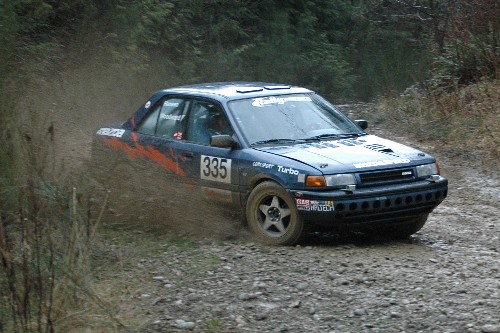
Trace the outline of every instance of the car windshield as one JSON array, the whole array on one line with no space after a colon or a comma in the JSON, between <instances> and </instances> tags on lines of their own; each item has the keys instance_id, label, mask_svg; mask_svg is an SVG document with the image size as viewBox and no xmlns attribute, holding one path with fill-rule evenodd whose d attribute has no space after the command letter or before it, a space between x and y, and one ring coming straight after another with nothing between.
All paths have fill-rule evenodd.
<instances>
[{"instance_id":1,"label":"car windshield","mask_svg":"<svg viewBox=\"0 0 500 333\"><path fill-rule=\"evenodd\" d=\"M280 95L237 100L229 102L229 108L246 140L251 145L271 143L287 143L305 140L319 140L362 135L364 133L359 127L322 98L314 94L295 94L291 95Z\"/></svg>"}]
</instances>

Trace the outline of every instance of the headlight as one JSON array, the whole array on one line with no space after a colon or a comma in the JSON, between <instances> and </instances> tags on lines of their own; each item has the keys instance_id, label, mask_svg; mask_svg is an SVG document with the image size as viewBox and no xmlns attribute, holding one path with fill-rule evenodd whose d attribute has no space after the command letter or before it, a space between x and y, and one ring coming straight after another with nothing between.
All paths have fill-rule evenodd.
<instances>
[{"instance_id":1,"label":"headlight","mask_svg":"<svg viewBox=\"0 0 500 333\"><path fill-rule=\"evenodd\" d=\"M325 175L326 182L327 186L336 186L349 185L353 185L357 184L355 179L354 174L337 174L335 175Z\"/></svg>"},{"instance_id":2,"label":"headlight","mask_svg":"<svg viewBox=\"0 0 500 333\"><path fill-rule=\"evenodd\" d=\"M439 173L439 171L436 163L434 163L430 164L420 165L416 167L417 176L420 177L424 177L432 175L438 175Z\"/></svg>"},{"instance_id":3,"label":"headlight","mask_svg":"<svg viewBox=\"0 0 500 333\"><path fill-rule=\"evenodd\" d=\"M306 186L309 187L325 187L326 185L326 184L324 176L307 176L306 179Z\"/></svg>"},{"instance_id":4,"label":"headlight","mask_svg":"<svg viewBox=\"0 0 500 333\"><path fill-rule=\"evenodd\" d=\"M337 175L314 176L306 176L306 187L315 187L336 186L355 185L356 181L354 175L355 174L335 174Z\"/></svg>"}]
</instances>

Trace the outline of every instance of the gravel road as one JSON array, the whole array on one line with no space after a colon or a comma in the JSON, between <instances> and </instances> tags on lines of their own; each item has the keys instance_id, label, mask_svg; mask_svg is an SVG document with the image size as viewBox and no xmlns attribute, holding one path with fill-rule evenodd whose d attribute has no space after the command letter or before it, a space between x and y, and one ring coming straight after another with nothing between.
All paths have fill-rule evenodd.
<instances>
[{"instance_id":1,"label":"gravel road","mask_svg":"<svg viewBox=\"0 0 500 333\"><path fill-rule=\"evenodd\" d=\"M146 307L152 323L148 330L155 332L168 332L180 330L227 332L471 332L500 333L500 227L498 219L500 215L498 187L491 181L477 182L478 177L450 173L451 188L449 197L433 214L421 232L406 241L372 241L336 235L318 235L297 247L268 247L240 240L220 244L203 241L194 254L171 246L156 258L138 262L150 289L135 298L136 306Z\"/></svg>"},{"instance_id":2,"label":"gravel road","mask_svg":"<svg viewBox=\"0 0 500 333\"><path fill-rule=\"evenodd\" d=\"M219 241L208 237L198 242L199 246L187 250L178 246L166 245L159 253L137 261L134 270L134 289L122 296L122 307L140 312L146 323L140 331L155 332L191 331L196 332L469 332L500 333L500 193L497 169L473 168L466 160L448 157L436 147L422 147L439 158L444 175L450 179L449 196L431 215L427 223L419 233L404 241L370 240L354 235L315 234L303 243L294 247L271 247L251 242L247 238L239 236L231 240ZM377 134L377 127L370 131ZM395 139L405 141L404 136Z\"/></svg>"}]
</instances>

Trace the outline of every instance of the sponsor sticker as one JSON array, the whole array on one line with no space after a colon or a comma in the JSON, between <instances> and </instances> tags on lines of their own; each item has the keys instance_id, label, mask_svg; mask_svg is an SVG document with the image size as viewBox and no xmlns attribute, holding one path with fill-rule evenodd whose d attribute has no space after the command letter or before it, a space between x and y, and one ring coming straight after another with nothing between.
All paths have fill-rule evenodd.
<instances>
[{"instance_id":1,"label":"sponsor sticker","mask_svg":"<svg viewBox=\"0 0 500 333\"><path fill-rule=\"evenodd\" d=\"M253 165L255 167L259 167L269 169L275 166L276 165L268 163L262 162L253 162L252 166Z\"/></svg>"},{"instance_id":2,"label":"sponsor sticker","mask_svg":"<svg viewBox=\"0 0 500 333\"><path fill-rule=\"evenodd\" d=\"M370 162L359 163L353 164L355 168L363 168L377 166L384 166L388 165L399 164L410 163L410 159L392 159L390 160L385 160Z\"/></svg>"},{"instance_id":3,"label":"sponsor sticker","mask_svg":"<svg viewBox=\"0 0 500 333\"><path fill-rule=\"evenodd\" d=\"M160 119L171 120L182 121L184 119L185 115L177 115L161 114L160 117Z\"/></svg>"},{"instance_id":4,"label":"sponsor sticker","mask_svg":"<svg viewBox=\"0 0 500 333\"><path fill-rule=\"evenodd\" d=\"M315 205L310 207L310 211L327 212L334 211L334 207L326 205Z\"/></svg>"},{"instance_id":5,"label":"sponsor sticker","mask_svg":"<svg viewBox=\"0 0 500 333\"><path fill-rule=\"evenodd\" d=\"M326 200L328 201L316 200L318 201L311 201L311 211L321 211L325 212L334 211L334 203L335 202Z\"/></svg>"},{"instance_id":6,"label":"sponsor sticker","mask_svg":"<svg viewBox=\"0 0 500 333\"><path fill-rule=\"evenodd\" d=\"M258 98L254 99L252 103L252 106L257 107L263 107L267 105L277 104L280 105L287 103L285 102L296 101L311 101L311 98L306 96L300 96L284 97L286 98L280 97L276 97L272 96L274 97Z\"/></svg>"},{"instance_id":7,"label":"sponsor sticker","mask_svg":"<svg viewBox=\"0 0 500 333\"><path fill-rule=\"evenodd\" d=\"M308 199L303 199L298 198L294 199L296 200L297 209L299 210L303 210L308 211L310 210L310 200Z\"/></svg>"},{"instance_id":8,"label":"sponsor sticker","mask_svg":"<svg viewBox=\"0 0 500 333\"><path fill-rule=\"evenodd\" d=\"M310 201L309 199L301 199L297 198L296 201L297 205L304 206L309 206L311 202Z\"/></svg>"},{"instance_id":9,"label":"sponsor sticker","mask_svg":"<svg viewBox=\"0 0 500 333\"><path fill-rule=\"evenodd\" d=\"M121 138L123 135L125 131L126 130L121 129L109 128L101 128L95 133L98 135L108 136L112 137L116 137Z\"/></svg>"},{"instance_id":10,"label":"sponsor sticker","mask_svg":"<svg viewBox=\"0 0 500 333\"><path fill-rule=\"evenodd\" d=\"M329 212L334 211L334 201L324 200L316 200L302 199L296 198L297 209L300 210L304 211L325 212Z\"/></svg>"},{"instance_id":11,"label":"sponsor sticker","mask_svg":"<svg viewBox=\"0 0 500 333\"><path fill-rule=\"evenodd\" d=\"M165 101L163 105L163 106L170 107L178 107L179 105L179 103L177 102Z\"/></svg>"}]
</instances>

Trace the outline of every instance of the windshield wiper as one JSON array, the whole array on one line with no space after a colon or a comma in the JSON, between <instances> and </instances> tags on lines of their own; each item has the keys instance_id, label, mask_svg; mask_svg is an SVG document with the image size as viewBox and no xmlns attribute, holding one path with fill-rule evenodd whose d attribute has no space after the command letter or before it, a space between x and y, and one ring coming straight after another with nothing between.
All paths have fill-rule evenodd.
<instances>
[{"instance_id":1,"label":"windshield wiper","mask_svg":"<svg viewBox=\"0 0 500 333\"><path fill-rule=\"evenodd\" d=\"M297 141L298 140L290 139L267 139L269 140L265 140L257 141L251 144L251 146L263 144L276 143L293 143Z\"/></svg>"},{"instance_id":2,"label":"windshield wiper","mask_svg":"<svg viewBox=\"0 0 500 333\"><path fill-rule=\"evenodd\" d=\"M338 139L345 138L358 137L364 134L360 133L334 133L336 134L331 133L329 134L323 134L311 137L310 139L328 139L333 138Z\"/></svg>"},{"instance_id":3,"label":"windshield wiper","mask_svg":"<svg viewBox=\"0 0 500 333\"><path fill-rule=\"evenodd\" d=\"M316 142L320 141L320 138L319 138L315 136L313 136L313 137L297 139L298 142L312 142L312 141Z\"/></svg>"}]
</instances>

